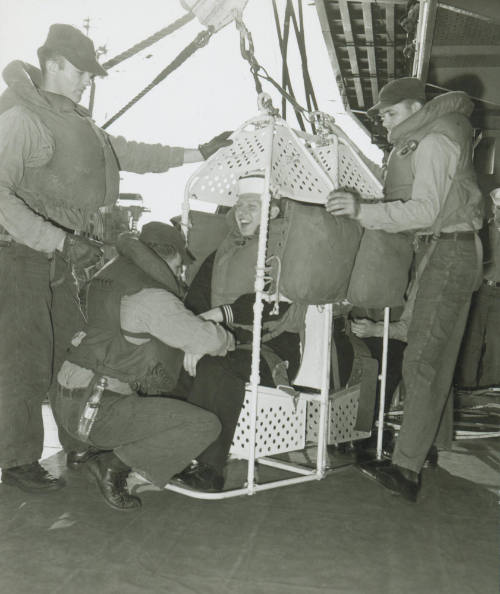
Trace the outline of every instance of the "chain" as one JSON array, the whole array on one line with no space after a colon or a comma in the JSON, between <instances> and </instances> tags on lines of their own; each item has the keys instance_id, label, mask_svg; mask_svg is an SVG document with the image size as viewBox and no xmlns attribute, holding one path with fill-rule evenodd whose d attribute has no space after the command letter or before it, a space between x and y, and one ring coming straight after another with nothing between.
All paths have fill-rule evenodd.
<instances>
[{"instance_id":1,"label":"chain","mask_svg":"<svg viewBox=\"0 0 500 594\"><path fill-rule=\"evenodd\" d=\"M240 48L242 56L250 65L250 69L254 79L256 90L259 96L259 108L263 107L272 115L279 115L279 110L273 107L271 97L262 91L261 78L270 82L285 99L293 106L296 111L300 112L307 121L313 124L321 120L320 113L323 117L323 121L332 120L333 117L318 111L310 112L302 106L273 79L264 67L259 64L255 56L252 36L239 15L236 15L234 20L240 35Z\"/></svg>"},{"instance_id":2,"label":"chain","mask_svg":"<svg viewBox=\"0 0 500 594\"><path fill-rule=\"evenodd\" d=\"M240 15L235 15L235 23L240 35L240 49L242 57L249 62L251 72L253 76L257 94L261 94L263 90L258 73L261 68L255 57L253 41L251 33L245 25Z\"/></svg>"}]
</instances>

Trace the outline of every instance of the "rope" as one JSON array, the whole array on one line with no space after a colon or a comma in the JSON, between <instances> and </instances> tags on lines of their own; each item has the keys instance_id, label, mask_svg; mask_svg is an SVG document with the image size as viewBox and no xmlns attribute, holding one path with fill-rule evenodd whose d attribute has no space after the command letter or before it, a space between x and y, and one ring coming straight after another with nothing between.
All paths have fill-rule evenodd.
<instances>
[{"instance_id":1,"label":"rope","mask_svg":"<svg viewBox=\"0 0 500 594\"><path fill-rule=\"evenodd\" d=\"M105 123L101 129L105 129L120 117L157 85L164 80L167 76L181 65L194 53L199 49L205 46L208 42L213 33L213 28L200 32L192 42L178 54L178 56L163 70L156 76L154 80Z\"/></svg>"},{"instance_id":2,"label":"rope","mask_svg":"<svg viewBox=\"0 0 500 594\"><path fill-rule=\"evenodd\" d=\"M146 48L180 28L194 18L194 13L187 13L177 20L141 42L136 44L127 50L119 54L101 65L107 70L108 70Z\"/></svg>"}]
</instances>

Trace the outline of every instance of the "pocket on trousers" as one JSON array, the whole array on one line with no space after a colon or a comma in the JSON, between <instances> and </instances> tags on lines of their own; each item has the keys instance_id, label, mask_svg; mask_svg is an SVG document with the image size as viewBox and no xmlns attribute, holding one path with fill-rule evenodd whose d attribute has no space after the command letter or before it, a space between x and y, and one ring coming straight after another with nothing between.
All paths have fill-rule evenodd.
<instances>
[{"instance_id":1,"label":"pocket on trousers","mask_svg":"<svg viewBox=\"0 0 500 594\"><path fill-rule=\"evenodd\" d=\"M74 437L77 437L77 433L79 421L81 415L88 395L86 389L77 389L71 390L58 385L57 392L54 404L56 408L59 421L67 432Z\"/></svg>"}]
</instances>

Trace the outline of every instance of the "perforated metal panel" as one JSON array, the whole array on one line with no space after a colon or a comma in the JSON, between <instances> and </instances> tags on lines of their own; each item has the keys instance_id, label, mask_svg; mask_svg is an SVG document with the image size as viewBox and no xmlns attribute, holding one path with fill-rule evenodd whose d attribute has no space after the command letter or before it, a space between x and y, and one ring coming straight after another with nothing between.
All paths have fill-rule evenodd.
<instances>
[{"instance_id":1,"label":"perforated metal panel","mask_svg":"<svg viewBox=\"0 0 500 594\"><path fill-rule=\"evenodd\" d=\"M356 421L359 402L359 386L353 386L353 387L343 390L331 396L329 404L328 427L328 444L335 444L362 439L370 436L370 432L361 432L354 429ZM306 441L316 442L318 438L318 428L320 407L318 402L309 402L307 406L307 416Z\"/></svg>"},{"instance_id":2,"label":"perforated metal panel","mask_svg":"<svg viewBox=\"0 0 500 594\"><path fill-rule=\"evenodd\" d=\"M301 139L290 129L284 120L260 115L248 121L231 136L233 144L218 151L199 168L188 184L188 196L227 206L233 205L236 200L236 187L238 178L252 172L266 170L270 162L270 134L272 134L272 161L270 175L271 187L277 195L285 196L310 203L323 203L330 190L335 186L323 168L312 156Z\"/></svg>"},{"instance_id":3,"label":"perforated metal panel","mask_svg":"<svg viewBox=\"0 0 500 594\"><path fill-rule=\"evenodd\" d=\"M319 146L310 150L333 180L337 180L336 187L352 189L356 190L363 199L374 199L381 198L383 194L382 190L382 186L357 155L350 147L343 142L331 142L333 143L325 146Z\"/></svg>"},{"instance_id":4,"label":"perforated metal panel","mask_svg":"<svg viewBox=\"0 0 500 594\"><path fill-rule=\"evenodd\" d=\"M259 387L255 447L255 454L256 458L305 448L306 420L306 402L298 401L296 409L292 398L276 389L263 387ZM247 459L251 433L250 426L250 392L247 388L244 405L241 411L230 452L233 455L240 458Z\"/></svg>"}]
</instances>

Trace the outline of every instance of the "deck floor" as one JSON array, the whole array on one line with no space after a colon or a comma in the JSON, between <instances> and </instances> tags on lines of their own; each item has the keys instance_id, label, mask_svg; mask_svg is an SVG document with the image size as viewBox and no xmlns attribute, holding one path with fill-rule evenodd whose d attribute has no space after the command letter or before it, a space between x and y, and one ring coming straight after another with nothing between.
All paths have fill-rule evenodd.
<instances>
[{"instance_id":1,"label":"deck floor","mask_svg":"<svg viewBox=\"0 0 500 594\"><path fill-rule=\"evenodd\" d=\"M44 411L47 426L44 464L53 472L66 474L67 488L49 495L29 495L7 485L0 485L0 592L7 594L163 594L334 594L486 594L498 591L498 491L500 484L500 438L456 441L452 452L441 454L439 468L424 470L421 497L416 506L392 495L348 464L322 480L221 501L204 501L157 489L132 478L132 488L142 495L143 510L128 514L110 511L83 472L67 472L49 409ZM235 462L229 467L233 477L244 472L243 462Z\"/></svg>"}]
</instances>

